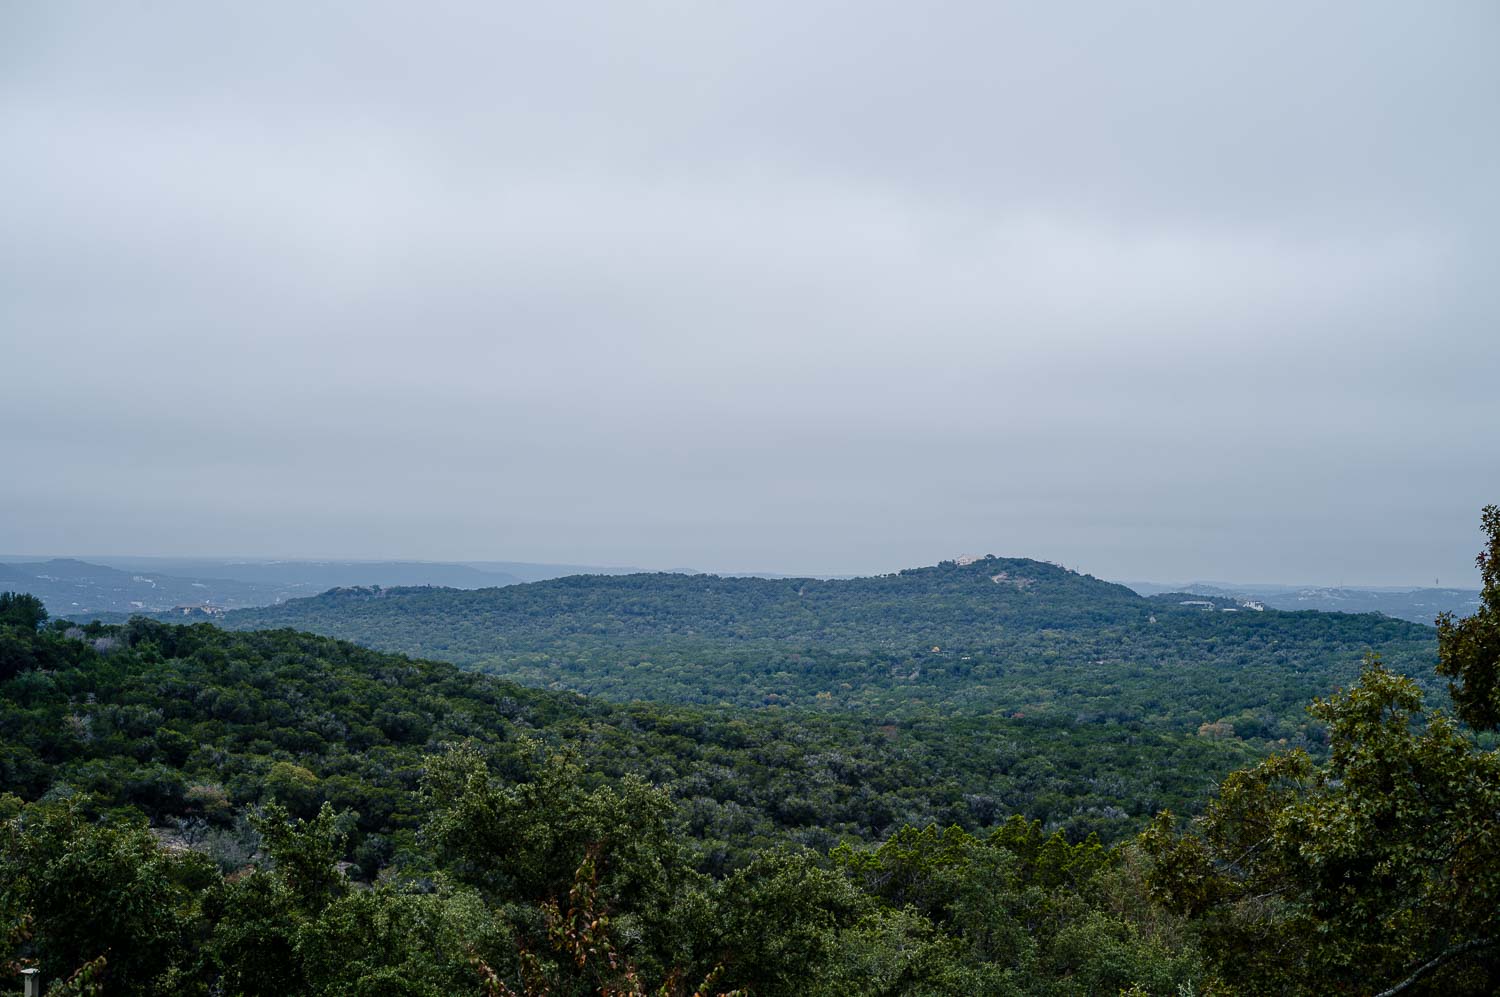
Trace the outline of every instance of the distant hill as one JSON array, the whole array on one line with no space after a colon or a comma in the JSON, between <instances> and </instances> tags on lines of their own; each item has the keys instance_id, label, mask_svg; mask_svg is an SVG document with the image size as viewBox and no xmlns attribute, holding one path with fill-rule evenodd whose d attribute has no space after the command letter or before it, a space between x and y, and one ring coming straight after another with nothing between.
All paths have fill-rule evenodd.
<instances>
[{"instance_id":1,"label":"distant hill","mask_svg":"<svg viewBox=\"0 0 1500 997\"><path fill-rule=\"evenodd\" d=\"M263 605L286 597L276 587L220 577L192 575L181 577L153 571L133 571L72 559L60 558L42 561L0 563L0 590L24 591L38 596L54 616L159 612L178 606L209 606L223 609Z\"/></svg>"},{"instance_id":2,"label":"distant hill","mask_svg":"<svg viewBox=\"0 0 1500 997\"><path fill-rule=\"evenodd\" d=\"M1079 722L1140 721L1182 728L1234 719L1240 732L1290 734L1299 729L1306 700L1351 679L1369 649L1430 683L1435 633L1430 628L1376 616L1243 610L1229 601L1144 598L1128 588L1039 561L988 557L865 578L825 580L673 575L575 576L501 589L343 589L266 608L228 613L222 625L239 629L289 627L353 640L376 648L453 661L534 685L624 700L647 699L710 705L793 705L827 709L929 710L1056 716Z\"/></svg>"},{"instance_id":3,"label":"distant hill","mask_svg":"<svg viewBox=\"0 0 1500 997\"><path fill-rule=\"evenodd\" d=\"M526 579L522 575L460 563L392 560L383 561L210 559L159 558L155 557L120 558L107 557L96 559L102 564L135 571L152 570L175 575L211 576L272 587L280 594L282 599L315 594L334 587L368 585L396 586L437 585L458 588L472 588L513 584Z\"/></svg>"},{"instance_id":4,"label":"distant hill","mask_svg":"<svg viewBox=\"0 0 1500 997\"><path fill-rule=\"evenodd\" d=\"M0 590L11 589L37 594L55 616L122 620L135 613L157 614L179 607L222 609L269 605L339 587L358 586L442 586L456 588L494 587L573 573L576 566L496 562L484 564L402 561L343 561L208 559L140 557L84 559L58 558L42 560L0 557ZM500 569L506 564L517 569L514 573Z\"/></svg>"},{"instance_id":5,"label":"distant hill","mask_svg":"<svg viewBox=\"0 0 1500 997\"><path fill-rule=\"evenodd\" d=\"M631 567L504 561L469 561L462 564L483 572L504 574L523 582L539 581L579 574L598 574L613 575L645 573L643 568ZM684 570L676 573L696 573Z\"/></svg>"},{"instance_id":6,"label":"distant hill","mask_svg":"<svg viewBox=\"0 0 1500 997\"><path fill-rule=\"evenodd\" d=\"M1291 611L1312 610L1327 612L1363 613L1377 612L1394 618L1431 625L1439 613L1447 611L1462 616L1473 614L1480 606L1480 592L1476 589L1444 588L1392 588L1249 585L1198 582L1181 585L1169 585L1147 582L1128 582L1129 588L1148 596L1171 592L1257 602L1264 607Z\"/></svg>"}]
</instances>

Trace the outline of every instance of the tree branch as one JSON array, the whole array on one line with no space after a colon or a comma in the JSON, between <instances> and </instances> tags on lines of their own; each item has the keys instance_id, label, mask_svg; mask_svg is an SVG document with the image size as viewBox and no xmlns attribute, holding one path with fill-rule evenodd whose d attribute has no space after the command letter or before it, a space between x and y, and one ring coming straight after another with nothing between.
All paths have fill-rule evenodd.
<instances>
[{"instance_id":1,"label":"tree branch","mask_svg":"<svg viewBox=\"0 0 1500 997\"><path fill-rule=\"evenodd\" d=\"M1445 962L1457 956L1473 950L1495 945L1500 938L1491 937L1471 940L1451 947L1417 969L1404 980L1392 987L1374 996L1377 997L1391 997L1405 990L1416 982L1423 976L1435 969Z\"/></svg>"}]
</instances>

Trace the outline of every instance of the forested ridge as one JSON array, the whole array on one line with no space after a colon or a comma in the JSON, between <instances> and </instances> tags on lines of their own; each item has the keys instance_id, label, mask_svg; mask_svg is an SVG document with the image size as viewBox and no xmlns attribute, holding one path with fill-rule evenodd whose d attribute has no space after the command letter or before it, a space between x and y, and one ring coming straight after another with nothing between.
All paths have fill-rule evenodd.
<instances>
[{"instance_id":1,"label":"forested ridge","mask_svg":"<svg viewBox=\"0 0 1500 997\"><path fill-rule=\"evenodd\" d=\"M1082 884L1107 864L1104 843L1123 841L1163 805L1194 810L1217 778L1253 756L1245 744L1121 725L1078 727L1043 720L959 723L607 704L289 630L239 632L137 619L124 626L9 626L0 632L0 771L8 794L4 873L12 944L57 978L101 956L100 978L134 986L165 971L179 987L216 985L241 994L304 987L311 993L503 992L488 974L521 992L589 992L609 966L578 967L550 946L583 869L602 878L592 902L618 914L615 962L660 981L716 973L714 986L760 993L834 992L856 980L921 980L950 992L1079 992L1079 947L1096 934L1111 944L1111 963L1084 969L1095 982L1171 981L1191 970L1180 954L1158 967L1159 941L1109 914ZM1009 921L1004 948L972 953L939 927L982 886L1037 917L1055 918L1066 957L1027 937L1032 921ZM130 887L88 871L29 868L39 850L78 848L133 867ZM144 879L133 917L106 924L74 904L80 890L131 892ZM942 886L893 885L884 866L926 865L935 848ZM406 933L389 952L370 952L372 920ZM290 871L312 853L330 869ZM537 838L536 853L517 854L515 838ZM766 930L766 917L785 919L783 937ZM421 954L437 930L445 951ZM987 879L961 882L975 862Z\"/></svg>"},{"instance_id":2,"label":"forested ridge","mask_svg":"<svg viewBox=\"0 0 1500 997\"><path fill-rule=\"evenodd\" d=\"M1014 812L1031 815L1079 840L1096 831L1108 842L1130 834L1161 807L1192 807L1219 777L1255 754L1242 742L1154 731L1137 724L1075 725L1023 718L981 722L829 716L782 710L742 712L641 704L620 705L528 688L453 666L372 651L338 640L290 631L227 632L206 624L181 626L139 619L125 626L66 626L10 637L6 652L8 680L0 694L0 772L11 790L32 799L59 782L113 804L133 805L155 819L202 815L204 806L235 808L281 798L299 816L311 816L323 800L360 814L358 832L388 836L417 826L409 794L428 754L462 742L478 743L504 755L525 738L573 753L593 779L640 775L683 803L685 822L703 843L706 867L721 870L747 847L783 838L826 848L846 837L875 840L902 823L986 826Z\"/></svg>"},{"instance_id":3,"label":"forested ridge","mask_svg":"<svg viewBox=\"0 0 1500 997\"><path fill-rule=\"evenodd\" d=\"M1125 588L1043 562L992 557L866 578L829 580L738 578L660 574L572 577L494 589L341 589L275 606L229 613L225 627L289 626L358 641L369 646L464 664L532 685L615 699L752 707L774 704L896 715L1052 716L1072 723L1141 722L1162 729L1191 730L1221 721L1259 741L1296 737L1307 701L1355 678L1362 654L1378 650L1391 667L1429 682L1435 645L1433 629L1372 614L1254 611L1224 600L1206 611L1194 595L1144 598Z\"/></svg>"},{"instance_id":4,"label":"forested ridge","mask_svg":"<svg viewBox=\"0 0 1500 997\"><path fill-rule=\"evenodd\" d=\"M35 598L0 595L0 959L39 967L55 993L612 994L1484 994L1500 986L1500 769L1493 736L1500 712L1500 510L1486 509L1485 608L1466 620L1441 619L1435 632L1364 616L1305 621L1309 614L1227 613L1103 593L1104 605L1076 616L1078 632L1109 625L1193 636L1207 661L1198 672L1232 676L1192 713L1085 715L1087 686L1057 683L1049 710L946 709L933 702L732 706L606 702L287 629L235 631L138 619L123 625L51 623ZM867 620L823 610L791 632L822 641L829 654L868 657L895 632L858 633L908 609L872 600ZM1278 668L1304 682L1330 682L1338 667L1356 678L1341 691L1321 687L1307 718L1274 714L1253 682ZM791 608L785 590L749 589L775 596L744 615L724 614L709 639L777 640L773 620ZM962 639L975 603L958 596L895 655ZM1281 642L1291 632L1307 643L1270 667L1261 648L1236 672L1227 634ZM1064 615L1017 601L999 632L1067 631ZM1121 697L1142 704L1166 674L1117 660ZM440 591L324 597L356 606L449 597ZM1359 657L1377 637L1414 677ZM1447 678L1453 719L1424 701ZM612 642L630 630L628 615L593 632ZM967 566L943 565L933 577L961 587ZM1232 716L1193 726L1206 707ZM1049 625L1026 629L1028 605Z\"/></svg>"}]
</instances>

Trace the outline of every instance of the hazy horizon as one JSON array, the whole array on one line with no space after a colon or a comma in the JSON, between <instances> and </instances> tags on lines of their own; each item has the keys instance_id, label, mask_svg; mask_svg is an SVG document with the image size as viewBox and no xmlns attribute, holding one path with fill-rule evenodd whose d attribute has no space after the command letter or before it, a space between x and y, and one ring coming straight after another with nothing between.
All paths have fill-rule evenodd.
<instances>
[{"instance_id":1,"label":"hazy horizon","mask_svg":"<svg viewBox=\"0 0 1500 997\"><path fill-rule=\"evenodd\" d=\"M930 566L964 557L984 555L949 555L879 571L841 572L822 570L788 571L744 571L732 568L691 565L645 565L532 561L513 559L455 559L363 557L263 557L239 554L168 555L129 553L26 553L0 552L0 564L67 559L104 565L108 562L219 562L225 564L357 564L456 565L499 570L507 566L578 569L582 571L602 570L612 573L698 573L725 576L755 576L834 579L864 577ZM1451 582L1443 578L1406 584L1370 585L1344 580L1227 578L1210 576L1183 578L1116 577L1097 574L1084 566L1061 564L1064 568L1130 587L1142 585L1168 590L1173 586L1212 586L1252 588L1344 588L1377 591L1402 591L1436 588L1479 592L1478 579ZM1023 558L1060 564L1045 557L985 552L1001 558Z\"/></svg>"},{"instance_id":2,"label":"hazy horizon","mask_svg":"<svg viewBox=\"0 0 1500 997\"><path fill-rule=\"evenodd\" d=\"M0 477L0 549L119 556L535 562L794 574L872 574L981 552L1050 560L1103 578L1270 579L1292 584L1473 587L1481 505L1499 501L1500 133L1494 127L1500 8L1491 3L1035 8L960 2L511 7L476 3L114 7L59 1L0 12L0 228L0 355L7 356L0 419L9 472Z\"/></svg>"}]
</instances>

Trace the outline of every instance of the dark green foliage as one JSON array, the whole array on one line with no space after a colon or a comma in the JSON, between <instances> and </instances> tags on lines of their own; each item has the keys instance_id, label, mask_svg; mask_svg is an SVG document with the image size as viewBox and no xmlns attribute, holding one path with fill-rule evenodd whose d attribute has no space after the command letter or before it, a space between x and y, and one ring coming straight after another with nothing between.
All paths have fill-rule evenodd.
<instances>
[{"instance_id":1,"label":"dark green foliage","mask_svg":"<svg viewBox=\"0 0 1500 997\"><path fill-rule=\"evenodd\" d=\"M1302 704L1355 677L1360 656L1373 649L1401 670L1428 677L1434 644L1432 629L1375 615L1255 611L1227 602L1214 611L1179 604L1192 596L1145 599L1126 589L1035 560L988 558L962 565L951 562L887 576L842 580L730 578L665 574L572 577L494 589L342 589L276 606L230 613L226 627L294 626L388 650L458 662L531 685L614 699L757 708L772 705L916 718L933 714L1054 719L1073 724L1143 723L1159 729L1196 731L1201 724L1234 720L1234 736L1271 744L1303 734Z\"/></svg>"},{"instance_id":2,"label":"dark green foliage","mask_svg":"<svg viewBox=\"0 0 1500 997\"><path fill-rule=\"evenodd\" d=\"M41 600L31 594L8 592L2 592L0 596L0 626L12 626L32 630L37 629L49 618Z\"/></svg>"},{"instance_id":3,"label":"dark green foliage","mask_svg":"<svg viewBox=\"0 0 1500 997\"><path fill-rule=\"evenodd\" d=\"M616 783L586 791L583 770L562 755L544 756L537 742L523 743L522 770L503 783L492 777L480 752L464 747L431 761L423 781L425 832L429 841L459 874L497 899L534 901L564 894L590 848L600 848L609 856L600 899L611 905L661 891L664 878L682 875L670 860L668 823L673 809L670 797L631 774Z\"/></svg>"},{"instance_id":4,"label":"dark green foliage","mask_svg":"<svg viewBox=\"0 0 1500 997\"><path fill-rule=\"evenodd\" d=\"M26 638L44 623L48 615L40 600L30 594L3 592L0 596L0 682L9 679L23 672L44 668L49 662L47 656L38 656L33 642Z\"/></svg>"},{"instance_id":5,"label":"dark green foliage","mask_svg":"<svg viewBox=\"0 0 1500 997\"><path fill-rule=\"evenodd\" d=\"M764 854L722 883L715 931L725 964L731 967L729 981L754 993L794 993L812 983L839 947L839 930L853 926L861 912L871 909L869 903L842 875L819 864L815 857L802 851L774 851Z\"/></svg>"},{"instance_id":6,"label":"dark green foliage","mask_svg":"<svg viewBox=\"0 0 1500 997\"><path fill-rule=\"evenodd\" d=\"M1299 751L1277 756L1225 780L1218 798L1185 838L1177 835L1165 814L1142 839L1155 863L1150 882L1155 897L1193 918L1226 978L1249 992L1318 994L1356 991L1376 980L1392 985L1456 945L1500 934L1500 824L1500 755L1480 749L1447 716L1422 716L1421 696L1415 685L1372 662L1356 687L1316 704L1314 710L1330 727L1331 758L1320 767ZM1491 951L1455 961L1429 981L1433 993L1489 993L1500 979L1500 963Z\"/></svg>"},{"instance_id":7,"label":"dark green foliage","mask_svg":"<svg viewBox=\"0 0 1500 997\"><path fill-rule=\"evenodd\" d=\"M164 852L139 818L100 815L87 800L63 799L34 805L0 825L0 918L13 924L24 921L31 941L22 946L49 979L64 978L103 956L106 977L117 992L143 992L176 976L187 955L187 923L191 920L196 892L217 876L201 854Z\"/></svg>"},{"instance_id":8,"label":"dark green foliage","mask_svg":"<svg viewBox=\"0 0 1500 997\"><path fill-rule=\"evenodd\" d=\"M1427 712L1419 686L1370 659L1359 682L1347 691L1315 702L1310 711L1327 726L1330 752L1322 765L1299 750L1277 755L1224 781L1219 797L1184 835L1175 831L1170 814L1163 814L1140 840L1153 865L1147 882L1153 898L1191 917L1191 926L1233 986L1243 991L1297 994L1358 993L1489 994L1500 988L1500 756L1487 732L1477 735L1440 711ZM1472 618L1439 620L1440 671L1454 679L1453 701L1461 717L1482 731L1497 726L1495 679L1500 663L1500 508L1489 506L1482 513L1488 548L1477 558L1484 582L1483 605Z\"/></svg>"},{"instance_id":9,"label":"dark green foliage","mask_svg":"<svg viewBox=\"0 0 1500 997\"><path fill-rule=\"evenodd\" d=\"M478 888L489 902L510 907L541 904L568 895L580 868L587 866L591 904L611 912L620 943L618 952L649 974L661 976L690 956L691 914L695 892L706 888L707 881L689 868L686 851L669 826L674 810L671 798L634 775L586 791L583 771L566 756L545 754L537 742L524 741L505 782L492 776L481 753L466 746L430 760L423 782L424 839L457 880ZM544 947L545 937L522 926L521 934L535 951Z\"/></svg>"},{"instance_id":10,"label":"dark green foliage","mask_svg":"<svg viewBox=\"0 0 1500 997\"><path fill-rule=\"evenodd\" d=\"M1277 696L1330 681L1335 657L1368 640L1419 659L1431 634L1386 620L1200 611L1143 599L1035 562L949 565L819 594L694 581L707 595L635 593L633 604L584 580L573 626L541 613L535 625L600 675L655 639L674 683L699 666L709 685L733 674L798 690L858 661L884 675L838 702L751 710L603 703L286 630L236 633L135 619L117 628L9 620L0 627L0 778L0 879L0 964L38 963L66 993L521 995L647 997L885 994L1200 995L1279 993L1491 993L1500 981L1500 762L1487 740L1424 708L1419 683L1372 663L1351 690L1315 702L1308 727L1280 715ZM1460 710L1482 720L1492 656L1484 623L1444 621L1441 650ZM1073 615L1027 600L1033 590L1055 597L1083 586L1099 598ZM1165 813L1133 843L1128 834L1162 807L1203 812L1185 831ZM1035 699L1034 709L996 709L999 688ZM950 669L942 656L982 632L992 643L968 645ZM1131 650L1081 662L1107 639ZM1270 698L1240 682L1280 681ZM980 667L1016 682L986 686ZM1117 702L1104 717L1078 707Z\"/></svg>"},{"instance_id":11,"label":"dark green foliage","mask_svg":"<svg viewBox=\"0 0 1500 997\"><path fill-rule=\"evenodd\" d=\"M285 808L275 803L268 804L251 821L261 835L265 852L300 909L314 913L347 892L347 881L336 871L335 864L344 853L345 834L339 830L339 819L329 804L325 802L314 820L293 822Z\"/></svg>"},{"instance_id":12,"label":"dark green foliage","mask_svg":"<svg viewBox=\"0 0 1500 997\"><path fill-rule=\"evenodd\" d=\"M1488 543L1476 560L1483 582L1480 610L1461 620L1455 620L1451 614L1444 614L1438 619L1439 641L1439 673L1454 680L1449 686L1458 716L1475 729L1500 729L1500 506L1490 505L1483 510L1482 524Z\"/></svg>"},{"instance_id":13,"label":"dark green foliage","mask_svg":"<svg viewBox=\"0 0 1500 997\"><path fill-rule=\"evenodd\" d=\"M866 893L923 918L936 927L950 946L949 964L966 967L971 989L949 991L1041 994L1116 993L1137 983L1153 992L1170 993L1204 976L1198 952L1181 938L1179 923L1170 918L1144 917L1151 909L1133 889L1120 898L1126 853L1108 853L1093 840L1071 845L1059 834L1046 834L1038 824L1016 817L982 839L956 828L905 828L877 848L840 848L833 856Z\"/></svg>"},{"instance_id":14,"label":"dark green foliage","mask_svg":"<svg viewBox=\"0 0 1500 997\"><path fill-rule=\"evenodd\" d=\"M100 865L95 890L122 889L123 876L82 843L129 826L130 862L144 870L186 870L133 876L159 915L122 925L155 939L118 967L64 928L14 953L54 951L46 965L55 978L99 956L105 983L166 973L184 994L216 986L233 993L474 993L487 978L520 993L542 980L553 995L667 982L670 995L713 975L715 992L749 986L755 994L847 993L851 985L896 992L988 993L1025 961L1029 980L1053 972L1009 914L971 932L964 920L1009 861L1021 891L1081 891L1087 875L1052 855L1098 854L1096 844L1069 845L1096 824L1117 838L1145 815L1143 799L1191 807L1216 776L1247 756L1242 746L1185 735L1154 734L1135 725L1075 727L1056 721L931 718L888 722L776 710L740 715L646 706L613 707L288 631L244 633L135 620L127 626L8 631L29 658L49 662L0 684L0 730L23 796L98 794L45 849ZM830 864L818 854L841 840L875 839L907 822L958 821L976 831L1026 807L1050 815L1048 826L1014 821L996 832L1006 849L964 867L977 887L945 901L935 892L896 897L872 886L853 864ZM148 812L174 842L205 852L163 852L143 827L87 816L121 804ZM13 924L39 923L34 891L11 887ZM7 829L16 836L61 804L33 802ZM587 935L598 954L576 963L572 940ZM352 883L339 868L380 882ZM380 722L409 714L420 723Z\"/></svg>"},{"instance_id":15,"label":"dark green foliage","mask_svg":"<svg viewBox=\"0 0 1500 997\"><path fill-rule=\"evenodd\" d=\"M615 706L526 688L443 664L415 661L291 631L231 633L203 624L187 627L137 620L127 626L33 631L0 628L30 666L0 686L0 771L4 787L32 800L60 781L112 803L136 806L157 822L186 821L194 833L235 848L228 835L236 810L277 801L294 817L313 818L324 802L353 815L349 841L367 877L398 856L392 841L417 827L422 806L414 797L429 753L467 741L515 781L529 768L527 736L554 748L570 745L588 789L635 775L667 791L704 871L727 872L757 848L783 839L825 850L845 837L873 840L906 823L983 827L1022 811L1079 839L1094 831L1112 842L1133 833L1159 808L1191 809L1220 776L1258 756L1242 741L1154 731L1140 723L1074 725L1056 718L892 717L768 710L748 714L647 705ZM409 714L421 725L381 722Z\"/></svg>"},{"instance_id":16,"label":"dark green foliage","mask_svg":"<svg viewBox=\"0 0 1500 997\"><path fill-rule=\"evenodd\" d=\"M340 882L335 866L303 859L294 866L287 863L219 883L205 894L199 933L207 935L201 951L203 979L216 980L224 992L257 997L278 997L289 994L438 997L458 993L479 993L479 979L470 961L478 955L496 959L513 950L507 932L475 895L460 890L416 891L397 885L355 890ZM308 825L288 828L292 836L318 841L314 853L325 852L329 827ZM309 890L309 877L324 884L322 891Z\"/></svg>"},{"instance_id":17,"label":"dark green foliage","mask_svg":"<svg viewBox=\"0 0 1500 997\"><path fill-rule=\"evenodd\" d=\"M224 883L204 900L205 917L214 926L205 948L210 972L218 974L227 991L251 997L270 997L298 991L304 975L296 955L298 919L293 898L283 882L273 875L254 871L232 883Z\"/></svg>"}]
</instances>

